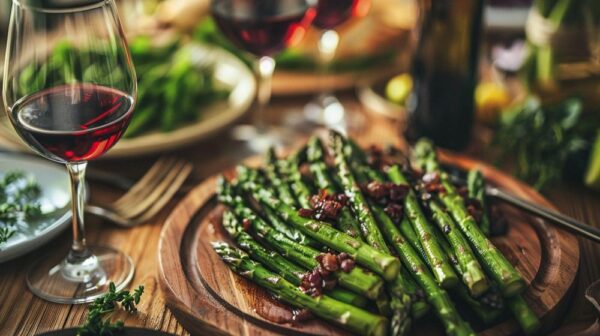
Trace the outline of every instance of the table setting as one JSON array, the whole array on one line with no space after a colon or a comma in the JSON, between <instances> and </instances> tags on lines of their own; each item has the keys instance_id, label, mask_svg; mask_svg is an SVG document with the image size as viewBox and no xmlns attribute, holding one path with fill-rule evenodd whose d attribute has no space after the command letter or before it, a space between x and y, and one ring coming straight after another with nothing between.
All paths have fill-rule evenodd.
<instances>
[{"instance_id":1,"label":"table setting","mask_svg":"<svg viewBox=\"0 0 600 336\"><path fill-rule=\"evenodd\" d=\"M588 0L282 0L13 0L0 6L0 41L3 51L0 143L0 335L421 335L597 335L600 331L600 163L600 5Z\"/></svg>"}]
</instances>

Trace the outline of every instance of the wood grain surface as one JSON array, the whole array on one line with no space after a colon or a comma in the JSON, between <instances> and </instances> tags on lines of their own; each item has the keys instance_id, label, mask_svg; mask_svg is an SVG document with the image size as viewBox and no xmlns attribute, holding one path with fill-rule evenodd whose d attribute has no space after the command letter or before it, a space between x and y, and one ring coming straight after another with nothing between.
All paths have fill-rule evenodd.
<instances>
[{"instance_id":1,"label":"wood grain surface","mask_svg":"<svg viewBox=\"0 0 600 336\"><path fill-rule=\"evenodd\" d=\"M155 218L143 225L132 229L122 229L92 217L87 220L87 241L91 244L108 245L127 252L133 259L136 265L136 272L131 287L141 284L147 286L138 314L130 316L119 314L115 317L125 319L126 325L144 327L181 335L189 334L179 322L186 324L185 320L178 321L166 306L164 296L158 286L158 239L164 220L178 202L174 200ZM86 305L63 305L46 302L32 295L27 289L25 283L25 271L29 263L37 258L50 253L64 253L70 242L71 232L66 232L42 248L11 262L0 264L0 335L34 335L45 331L78 326L85 320ZM564 314L557 316L555 320L557 326L556 335L570 335L587 328L597 317L594 307L582 296L585 289L595 280L600 279L600 245L584 240L580 240L581 257L579 271L571 297L573 301L566 304ZM175 151L171 154L190 160L196 166L189 184L195 184L251 155L240 144L229 139L227 133L223 132L208 140ZM600 194L573 183L562 183L545 190L544 194L561 212L594 226L600 227ZM387 119L366 113L352 94L344 94L342 100L349 110L363 114L367 120L357 129L353 129L352 134L362 144L390 142L400 146L406 146L399 134L400 125ZM134 179L141 177L157 156L133 158L102 162L91 162L91 168L98 168ZM289 109L303 105L310 97L276 98L267 110L269 121L279 124ZM91 183L91 201L98 203L108 202L117 198L124 191L95 183ZM487 158L485 145L489 140L488 131L479 132L468 152L472 157Z\"/></svg>"},{"instance_id":2,"label":"wood grain surface","mask_svg":"<svg viewBox=\"0 0 600 336\"><path fill-rule=\"evenodd\" d=\"M210 178L189 193L168 218L162 231L159 246L159 263L160 283L166 295L167 304L182 322L186 329L198 334L205 332L208 324L211 330L216 329L235 335L268 335L300 333L314 335L340 335L346 333L318 319L300 323L290 323L293 312L291 308L272 299L268 293L256 285L230 271L213 250L210 243L214 241L230 241L220 222L224 208L216 202L216 176ZM547 325L559 313L574 280L579 262L578 242L572 234L550 226L545 222L507 205L499 207L510 226L507 234L493 239L496 245L523 276L529 286L524 296L534 311ZM548 207L553 207L549 202L531 188L509 176L491 167L463 156L443 154L441 160L463 169L480 168L490 183L521 197ZM508 335L518 331L518 327L512 320L482 331L487 335ZM430 334L431 330L423 331L415 327L414 334ZM234 176L233 169L223 172L227 176Z\"/></svg>"}]
</instances>

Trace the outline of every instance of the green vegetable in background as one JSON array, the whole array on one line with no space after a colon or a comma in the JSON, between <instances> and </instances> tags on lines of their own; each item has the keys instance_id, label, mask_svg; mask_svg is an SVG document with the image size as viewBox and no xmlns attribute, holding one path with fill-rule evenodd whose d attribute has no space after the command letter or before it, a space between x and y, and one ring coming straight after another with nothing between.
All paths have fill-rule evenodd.
<instances>
[{"instance_id":1,"label":"green vegetable in background","mask_svg":"<svg viewBox=\"0 0 600 336\"><path fill-rule=\"evenodd\" d=\"M39 202L41 191L36 181L28 178L23 172L17 171L12 171L5 174L0 181L0 246L16 233L15 227L17 223L38 217L42 214Z\"/></svg>"},{"instance_id":2,"label":"green vegetable in background","mask_svg":"<svg viewBox=\"0 0 600 336\"><path fill-rule=\"evenodd\" d=\"M575 98L567 100L560 105L545 107L536 98L529 98L522 104L515 107L503 114L500 127L494 139L494 145L501 150L501 159L504 160L511 157L515 159L515 172L518 177L533 184L535 188L540 189L561 179L566 168L568 160L575 155L588 149L592 140L600 126L600 120L592 116L586 117L582 116L582 108L581 101Z\"/></svg>"},{"instance_id":3,"label":"green vegetable in background","mask_svg":"<svg viewBox=\"0 0 600 336\"><path fill-rule=\"evenodd\" d=\"M148 37L140 36L132 41L130 45L132 56L138 75L138 101L137 110L124 137L133 137L151 129L159 129L164 132L169 132L187 123L196 121L200 116L201 106L205 106L215 101L226 98L229 92L216 87L213 78L213 69L205 67L200 68L193 62L191 50L180 46L175 41L162 47L153 47Z\"/></svg>"}]
</instances>

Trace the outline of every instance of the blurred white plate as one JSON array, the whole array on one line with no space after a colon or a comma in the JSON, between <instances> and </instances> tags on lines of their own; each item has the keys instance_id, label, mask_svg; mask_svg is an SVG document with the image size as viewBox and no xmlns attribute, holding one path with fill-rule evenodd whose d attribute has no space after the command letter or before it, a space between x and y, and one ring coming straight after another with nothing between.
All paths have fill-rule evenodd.
<instances>
[{"instance_id":1,"label":"blurred white plate","mask_svg":"<svg viewBox=\"0 0 600 336\"><path fill-rule=\"evenodd\" d=\"M16 233L4 243L0 245L0 263L16 258L37 248L52 239L70 225L71 212L70 207L70 193L69 178L65 168L46 160L36 158L32 156L7 153L0 153L0 175L16 170L23 171L28 175L35 177L42 191L41 199L42 211L47 214L40 219L30 223L19 225Z\"/></svg>"}]
</instances>

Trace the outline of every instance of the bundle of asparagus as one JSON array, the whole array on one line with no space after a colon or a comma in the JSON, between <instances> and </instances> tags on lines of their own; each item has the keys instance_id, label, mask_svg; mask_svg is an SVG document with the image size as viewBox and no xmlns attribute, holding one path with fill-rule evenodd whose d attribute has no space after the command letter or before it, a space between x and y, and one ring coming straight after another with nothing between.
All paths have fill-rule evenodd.
<instances>
[{"instance_id":1,"label":"bundle of asparagus","mask_svg":"<svg viewBox=\"0 0 600 336\"><path fill-rule=\"evenodd\" d=\"M391 159L377 151L368 154L350 140L332 130L327 148L314 136L306 146L287 158L278 158L273 150L268 151L265 170L238 166L236 180L219 179L218 199L229 208L223 217L223 225L239 249L224 242L213 242L214 249L234 272L248 278L290 305L311 311L316 315L360 335L402 335L408 333L413 321L432 311L439 319L448 335L474 335L474 331L457 310L454 299L469 308L484 326L493 323L510 310L526 333L534 333L539 327L539 321L520 295L526 285L520 275L487 238L490 221L486 213L485 182L479 172L470 173L467 196L463 196L440 167L434 149L426 139L418 143L413 152L419 171L414 170L403 160ZM473 204L479 205L479 215L473 215Z\"/></svg>"}]
</instances>

